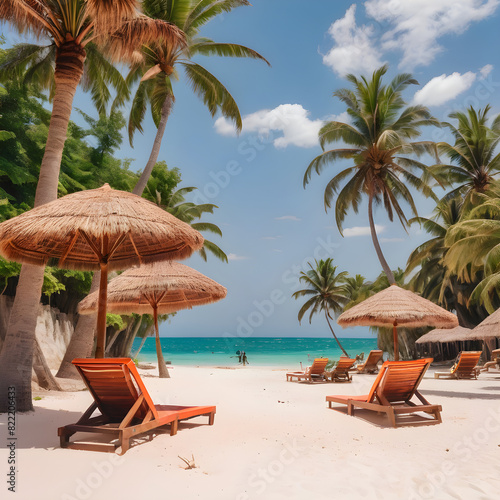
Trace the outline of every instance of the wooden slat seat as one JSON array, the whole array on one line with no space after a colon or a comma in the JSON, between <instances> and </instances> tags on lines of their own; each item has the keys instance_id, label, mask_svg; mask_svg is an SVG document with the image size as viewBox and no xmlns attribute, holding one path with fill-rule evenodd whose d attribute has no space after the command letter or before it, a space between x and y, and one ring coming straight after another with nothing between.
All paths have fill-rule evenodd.
<instances>
[{"instance_id":1,"label":"wooden slat seat","mask_svg":"<svg viewBox=\"0 0 500 500\"><path fill-rule=\"evenodd\" d=\"M288 372L286 375L288 381L294 380L292 379L297 377L297 380L305 380L309 382L313 382L315 380L325 380L326 376L325 369L328 362L328 358L315 358L312 364L309 368L304 371L298 372Z\"/></svg>"},{"instance_id":2,"label":"wooden slat seat","mask_svg":"<svg viewBox=\"0 0 500 500\"><path fill-rule=\"evenodd\" d=\"M359 373L378 373L378 362L382 359L383 355L383 350L371 350L364 363L356 365L355 370Z\"/></svg>"},{"instance_id":3,"label":"wooden slat seat","mask_svg":"<svg viewBox=\"0 0 500 500\"><path fill-rule=\"evenodd\" d=\"M355 407L386 413L393 427L404 425L408 421L398 421L397 416L421 412L432 415L432 419L422 419L419 424L436 424L441 423L441 415L442 407L438 405L432 405L419 393L417 389L426 371L432 362L432 358L410 361L385 361L368 395L358 396L349 396L343 395L327 396L326 400L332 409L332 403L346 404L348 415L354 416ZM419 400L420 404L410 401L415 397Z\"/></svg>"},{"instance_id":4,"label":"wooden slat seat","mask_svg":"<svg viewBox=\"0 0 500 500\"><path fill-rule=\"evenodd\" d=\"M123 455L130 447L130 439L146 432L168 425L170 426L170 435L176 435L178 427L178 422L199 416L208 416L210 425L213 425L216 406L197 406L155 405L152 400L131 358L104 358L102 359L74 359L73 363L82 377L94 400L92 404L75 424L70 424L58 429L61 447L98 451L117 451ZM115 439L116 443L69 442L70 437L77 432L108 434ZM92 416L98 410L100 415Z\"/></svg>"},{"instance_id":5,"label":"wooden slat seat","mask_svg":"<svg viewBox=\"0 0 500 500\"><path fill-rule=\"evenodd\" d=\"M478 364L482 351L462 351L459 355L458 360L450 370L446 372L435 372L433 376L437 379L443 377L461 379L476 379L479 372Z\"/></svg>"},{"instance_id":6,"label":"wooden slat seat","mask_svg":"<svg viewBox=\"0 0 500 500\"><path fill-rule=\"evenodd\" d=\"M353 366L356 360L345 357L340 357L339 361L335 367L331 372L327 372L327 376L334 382L350 382L352 379L351 374L350 376L349 371Z\"/></svg>"}]
</instances>

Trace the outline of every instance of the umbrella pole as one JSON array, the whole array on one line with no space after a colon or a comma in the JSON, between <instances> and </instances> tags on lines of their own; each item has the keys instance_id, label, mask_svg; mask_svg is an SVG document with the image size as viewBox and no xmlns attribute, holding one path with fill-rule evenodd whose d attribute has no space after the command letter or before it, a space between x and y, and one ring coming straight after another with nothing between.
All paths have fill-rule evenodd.
<instances>
[{"instance_id":1,"label":"umbrella pole","mask_svg":"<svg viewBox=\"0 0 500 500\"><path fill-rule=\"evenodd\" d=\"M158 315L157 306L153 306L153 314L155 326L156 344L157 355L158 363L159 374L159 378L171 378L167 368L162 352L161 344L159 334Z\"/></svg>"},{"instance_id":2,"label":"umbrella pole","mask_svg":"<svg viewBox=\"0 0 500 500\"><path fill-rule=\"evenodd\" d=\"M398 338L397 325L397 321L395 321L393 325L393 331L394 351L394 361L399 361L399 355Z\"/></svg>"},{"instance_id":3,"label":"umbrella pole","mask_svg":"<svg viewBox=\"0 0 500 500\"><path fill-rule=\"evenodd\" d=\"M95 358L104 358L106 335L106 314L107 296L108 274L108 267L107 263L101 263L100 265L101 269L100 277L99 296L97 322L97 340Z\"/></svg>"}]
</instances>

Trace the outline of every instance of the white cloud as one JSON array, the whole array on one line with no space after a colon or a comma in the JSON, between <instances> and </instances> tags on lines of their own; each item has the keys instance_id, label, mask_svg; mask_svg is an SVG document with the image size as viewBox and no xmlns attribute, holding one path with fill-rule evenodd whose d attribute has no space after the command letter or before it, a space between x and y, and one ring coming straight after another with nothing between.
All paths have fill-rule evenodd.
<instances>
[{"instance_id":1,"label":"white cloud","mask_svg":"<svg viewBox=\"0 0 500 500\"><path fill-rule=\"evenodd\" d=\"M298 104L282 104L271 110L266 109L244 116L242 122L243 122L242 133L249 133L254 132L266 138L266 142L272 142L277 149L285 148L290 145L306 148L314 147L318 145L318 133L324 122L322 119L312 120L308 117L309 112ZM235 136L236 131L232 123L223 117L219 117L215 122L215 128L218 134L224 135ZM275 137L275 132L280 133L279 137Z\"/></svg>"},{"instance_id":2,"label":"white cloud","mask_svg":"<svg viewBox=\"0 0 500 500\"><path fill-rule=\"evenodd\" d=\"M301 221L302 219L292 215L286 215L284 216L276 217L275 220L288 220L297 221Z\"/></svg>"},{"instance_id":3,"label":"white cloud","mask_svg":"<svg viewBox=\"0 0 500 500\"><path fill-rule=\"evenodd\" d=\"M413 104L424 104L428 106L436 105L437 106L443 104L448 101L453 99L463 92L470 88L476 78L476 74L472 72L468 72L464 74L460 74L456 72L448 76L443 74L432 79L421 89L415 93L413 100Z\"/></svg>"},{"instance_id":4,"label":"white cloud","mask_svg":"<svg viewBox=\"0 0 500 500\"><path fill-rule=\"evenodd\" d=\"M344 237L353 237L370 235L370 226L360 227L354 226L356 227L349 228L345 228L343 231ZM376 223L375 227L377 234L381 233L385 230L385 226L377 225Z\"/></svg>"},{"instance_id":5,"label":"white cloud","mask_svg":"<svg viewBox=\"0 0 500 500\"><path fill-rule=\"evenodd\" d=\"M364 3L367 15L379 22L383 33L381 40L383 50L395 50L402 51L403 55L400 66L406 68L411 69L417 66L430 64L442 49L437 40L442 36L452 34L460 34L467 30L471 23L481 21L494 13L500 3L500 0L411 0L369 0Z\"/></svg>"},{"instance_id":6,"label":"white cloud","mask_svg":"<svg viewBox=\"0 0 500 500\"><path fill-rule=\"evenodd\" d=\"M234 261L247 260L248 258L249 257L243 256L241 256L233 253L229 253L227 256L229 261Z\"/></svg>"},{"instance_id":7,"label":"white cloud","mask_svg":"<svg viewBox=\"0 0 500 500\"><path fill-rule=\"evenodd\" d=\"M357 74L362 73L372 72L383 64L376 46L373 26L364 26L357 27L355 18L356 6L354 3L346 12L344 17L335 21L330 27L328 31L334 42L334 45L323 58L323 63L339 75L343 76L349 73L353 73Z\"/></svg>"},{"instance_id":8,"label":"white cloud","mask_svg":"<svg viewBox=\"0 0 500 500\"><path fill-rule=\"evenodd\" d=\"M490 74L493 69L493 67L491 64L487 64L479 70L480 75L480 79L484 79Z\"/></svg>"}]
</instances>

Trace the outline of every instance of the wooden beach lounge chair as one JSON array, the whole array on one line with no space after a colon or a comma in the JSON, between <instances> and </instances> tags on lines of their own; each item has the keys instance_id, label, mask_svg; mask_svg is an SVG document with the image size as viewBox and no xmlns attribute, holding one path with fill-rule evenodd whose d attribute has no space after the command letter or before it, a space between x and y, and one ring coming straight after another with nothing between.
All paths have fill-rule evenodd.
<instances>
[{"instance_id":1,"label":"wooden beach lounge chair","mask_svg":"<svg viewBox=\"0 0 500 500\"><path fill-rule=\"evenodd\" d=\"M382 358L383 354L383 350L371 350L364 363L360 364L355 367L358 373L378 373L378 363Z\"/></svg>"},{"instance_id":2,"label":"wooden beach lounge chair","mask_svg":"<svg viewBox=\"0 0 500 500\"><path fill-rule=\"evenodd\" d=\"M371 410L377 412L386 412L393 427L401 426L407 423L412 424L419 423L420 425L441 423L440 413L443 408L439 405L431 405L417 390L420 383L433 358L410 361L385 361L368 395L358 396L347 396L343 395L327 396L326 400L332 409L332 403L346 404L348 415L354 416L355 407ZM417 422L408 418L413 414L418 412L424 412L435 417ZM410 401L415 396L421 404ZM397 419L399 415L407 418Z\"/></svg>"},{"instance_id":3,"label":"wooden beach lounge chair","mask_svg":"<svg viewBox=\"0 0 500 500\"><path fill-rule=\"evenodd\" d=\"M500 349L496 349L492 351L491 360L487 362L482 366L480 367L480 371L488 371L490 367L491 368L495 367L500 368Z\"/></svg>"},{"instance_id":4,"label":"wooden beach lounge chair","mask_svg":"<svg viewBox=\"0 0 500 500\"><path fill-rule=\"evenodd\" d=\"M306 380L312 382L315 380L325 380L326 376L325 369L328 362L328 358L315 358L312 365L304 371L300 372L288 372L286 375L288 381L292 381L294 377L298 380Z\"/></svg>"},{"instance_id":5,"label":"wooden beach lounge chair","mask_svg":"<svg viewBox=\"0 0 500 500\"><path fill-rule=\"evenodd\" d=\"M354 364L356 360L345 357L341 357L339 361L335 367L331 372L327 372L327 376L334 382L349 382L353 379L349 373L349 369L351 369Z\"/></svg>"},{"instance_id":6,"label":"wooden beach lounge chair","mask_svg":"<svg viewBox=\"0 0 500 500\"><path fill-rule=\"evenodd\" d=\"M58 429L61 447L94 451L118 452L123 455L130 447L130 439L151 430L170 425L170 435L176 435L179 421L205 415L209 417L209 424L213 425L216 406L191 406L155 405L152 400L131 358L103 358L101 359L74 359L73 363L82 377L94 399L92 404L75 424L67 425ZM105 434L112 437L112 443L69 442L70 437L77 432ZM101 415L92 416L97 409Z\"/></svg>"},{"instance_id":7,"label":"wooden beach lounge chair","mask_svg":"<svg viewBox=\"0 0 500 500\"><path fill-rule=\"evenodd\" d=\"M477 379L479 369L477 365L481 355L482 351L463 351L458 355L458 360L448 372L435 372L433 376L437 379L441 377L455 378L458 379L464 378L469 379Z\"/></svg>"}]
</instances>

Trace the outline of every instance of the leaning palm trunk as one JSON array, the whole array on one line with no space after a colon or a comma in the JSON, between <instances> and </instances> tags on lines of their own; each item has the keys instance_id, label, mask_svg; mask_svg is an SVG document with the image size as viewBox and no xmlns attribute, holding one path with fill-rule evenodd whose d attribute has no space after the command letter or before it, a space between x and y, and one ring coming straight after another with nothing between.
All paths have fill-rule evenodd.
<instances>
[{"instance_id":1,"label":"leaning palm trunk","mask_svg":"<svg viewBox=\"0 0 500 500\"><path fill-rule=\"evenodd\" d=\"M172 109L173 103L173 97L171 94L167 94L161 110L161 116L150 156L146 165L140 177L133 190L134 194L141 196L147 184L158 158L162 140L168 119Z\"/></svg>"},{"instance_id":2,"label":"leaning palm trunk","mask_svg":"<svg viewBox=\"0 0 500 500\"><path fill-rule=\"evenodd\" d=\"M346 352L338 339L330 323L329 317L326 309L324 310L325 314L325 317L332 334L336 341L338 345L342 351L345 356L349 357L348 353Z\"/></svg>"},{"instance_id":3,"label":"leaning palm trunk","mask_svg":"<svg viewBox=\"0 0 500 500\"><path fill-rule=\"evenodd\" d=\"M7 411L7 395L9 387L15 387L16 395L16 406L18 411L29 411L33 409L31 393L31 374L33 363L33 355L38 307L40 301L44 270L40 267L23 264L4 343L0 357L0 412ZM57 193L60 165L74 97L78 85L83 74L83 64L86 56L84 48L70 40L57 49L55 72L54 76L56 89L46 145L35 196L35 207L57 199ZM48 378L52 377L49 371Z\"/></svg>"},{"instance_id":4,"label":"leaning palm trunk","mask_svg":"<svg viewBox=\"0 0 500 500\"><path fill-rule=\"evenodd\" d=\"M58 377L75 379L79 379L79 375L76 369L71 363L72 359L80 357L90 357L92 354L97 316L96 314L82 315L79 316L75 330L72 336L65 355L57 374ZM134 194L141 196L146 186L158 158L162 140L168 119L172 109L173 103L173 97L169 94L166 98L162 107L161 117L154 143L149 159L140 177L133 190ZM97 289L99 285L100 273L96 271L92 281L91 292Z\"/></svg>"},{"instance_id":5,"label":"leaning palm trunk","mask_svg":"<svg viewBox=\"0 0 500 500\"><path fill-rule=\"evenodd\" d=\"M374 247L382 267L387 277L390 284L395 284L394 276L382 252L378 239L373 218L373 193L370 193L369 197L368 212L371 235Z\"/></svg>"},{"instance_id":6,"label":"leaning palm trunk","mask_svg":"<svg viewBox=\"0 0 500 500\"><path fill-rule=\"evenodd\" d=\"M96 325L96 314L92 315L79 315L76 326L67 349L56 376L61 378L76 379L80 379L78 372L71 361L76 358L87 358L91 357L93 351ZM100 271L94 272L94 274L89 294L99 289L100 276Z\"/></svg>"}]
</instances>

